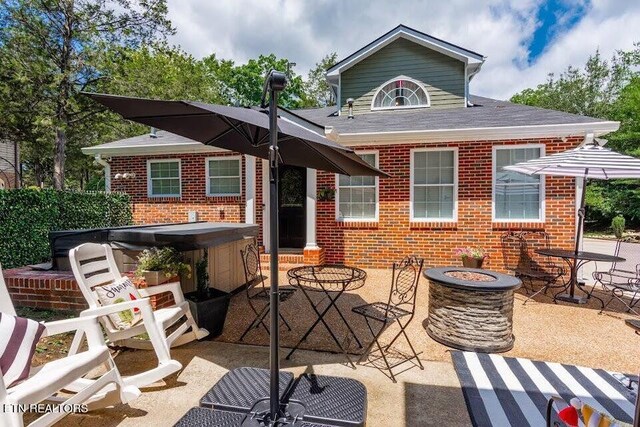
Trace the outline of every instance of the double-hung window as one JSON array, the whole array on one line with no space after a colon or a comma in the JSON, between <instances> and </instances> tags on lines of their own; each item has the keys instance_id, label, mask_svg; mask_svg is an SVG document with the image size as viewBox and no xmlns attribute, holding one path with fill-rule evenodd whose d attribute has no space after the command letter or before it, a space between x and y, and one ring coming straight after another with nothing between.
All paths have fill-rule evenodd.
<instances>
[{"instance_id":1,"label":"double-hung window","mask_svg":"<svg viewBox=\"0 0 640 427\"><path fill-rule=\"evenodd\" d=\"M233 157L218 157L206 159L207 185L207 196L241 196L241 157L235 156Z\"/></svg>"},{"instance_id":2,"label":"double-hung window","mask_svg":"<svg viewBox=\"0 0 640 427\"><path fill-rule=\"evenodd\" d=\"M536 145L522 146L508 146L494 147L493 160L493 219L497 221L544 221L544 180L538 175L529 175L503 170L506 166L544 156L544 145Z\"/></svg>"},{"instance_id":3,"label":"double-hung window","mask_svg":"<svg viewBox=\"0 0 640 427\"><path fill-rule=\"evenodd\" d=\"M411 151L411 205L410 209L412 221L457 221L457 149L416 149Z\"/></svg>"},{"instance_id":4,"label":"double-hung window","mask_svg":"<svg viewBox=\"0 0 640 427\"><path fill-rule=\"evenodd\" d=\"M355 176L337 175L336 218L340 221L376 221L378 217L378 178L373 176ZM372 166L377 167L378 163L378 152L363 152L357 154L366 162Z\"/></svg>"},{"instance_id":5,"label":"double-hung window","mask_svg":"<svg viewBox=\"0 0 640 427\"><path fill-rule=\"evenodd\" d=\"M149 160L147 164L148 184L148 197L180 197L181 193L181 165L180 160L173 160Z\"/></svg>"}]
</instances>

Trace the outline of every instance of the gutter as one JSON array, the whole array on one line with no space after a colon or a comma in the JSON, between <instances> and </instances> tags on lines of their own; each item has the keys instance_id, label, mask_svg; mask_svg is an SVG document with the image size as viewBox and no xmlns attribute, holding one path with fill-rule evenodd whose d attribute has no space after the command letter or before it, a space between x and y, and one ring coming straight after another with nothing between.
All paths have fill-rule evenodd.
<instances>
[{"instance_id":1,"label":"gutter","mask_svg":"<svg viewBox=\"0 0 640 427\"><path fill-rule=\"evenodd\" d=\"M326 128L325 136L335 141L348 146L367 145L377 144L382 145L388 145L403 142L451 142L493 140L567 137L591 133L595 136L601 136L618 130L620 123L615 121L566 124L515 126L426 130L408 131L340 133L334 128Z\"/></svg>"},{"instance_id":2,"label":"gutter","mask_svg":"<svg viewBox=\"0 0 640 427\"><path fill-rule=\"evenodd\" d=\"M111 192L111 187L110 164L102 158L101 154L96 154L95 157L95 163L104 167L105 186L105 190L106 194Z\"/></svg>"}]
</instances>

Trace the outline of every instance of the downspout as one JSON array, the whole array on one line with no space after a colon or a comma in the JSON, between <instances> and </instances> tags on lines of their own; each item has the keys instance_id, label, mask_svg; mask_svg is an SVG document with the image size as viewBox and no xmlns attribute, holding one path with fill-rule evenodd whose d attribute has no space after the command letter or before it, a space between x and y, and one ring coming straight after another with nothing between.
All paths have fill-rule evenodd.
<instances>
[{"instance_id":1,"label":"downspout","mask_svg":"<svg viewBox=\"0 0 640 427\"><path fill-rule=\"evenodd\" d=\"M102 158L101 154L97 154L95 157L95 163L104 167L105 188L105 192L108 193L111 191L111 183L110 168L110 164Z\"/></svg>"}]
</instances>

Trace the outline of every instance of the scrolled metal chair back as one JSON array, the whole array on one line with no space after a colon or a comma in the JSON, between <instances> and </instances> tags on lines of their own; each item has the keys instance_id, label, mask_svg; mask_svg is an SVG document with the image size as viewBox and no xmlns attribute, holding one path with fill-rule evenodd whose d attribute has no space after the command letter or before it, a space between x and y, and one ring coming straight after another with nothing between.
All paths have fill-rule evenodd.
<instances>
[{"instance_id":1,"label":"scrolled metal chair back","mask_svg":"<svg viewBox=\"0 0 640 427\"><path fill-rule=\"evenodd\" d=\"M527 261L527 252L526 241L522 238L521 233L511 231L505 233L501 236L501 240L503 260L505 269L511 271L515 272L522 268Z\"/></svg>"},{"instance_id":2,"label":"scrolled metal chair back","mask_svg":"<svg viewBox=\"0 0 640 427\"><path fill-rule=\"evenodd\" d=\"M415 256L408 256L398 263L393 263L392 276L392 285L389 300L389 306L411 306L413 313L416 301L416 295L417 287L424 262L424 260Z\"/></svg>"},{"instance_id":3,"label":"scrolled metal chair back","mask_svg":"<svg viewBox=\"0 0 640 427\"><path fill-rule=\"evenodd\" d=\"M264 282L261 269L259 249L255 241L246 246L245 248L240 251L243 264L247 289L247 293L261 283L264 288Z\"/></svg>"},{"instance_id":4,"label":"scrolled metal chair back","mask_svg":"<svg viewBox=\"0 0 640 427\"><path fill-rule=\"evenodd\" d=\"M539 230L533 230L531 231L525 231L520 234L525 244L526 252L526 259L529 264L527 265L532 269L542 269L555 264L548 256L537 254L535 250L546 249L550 249L550 238L547 232Z\"/></svg>"}]
</instances>

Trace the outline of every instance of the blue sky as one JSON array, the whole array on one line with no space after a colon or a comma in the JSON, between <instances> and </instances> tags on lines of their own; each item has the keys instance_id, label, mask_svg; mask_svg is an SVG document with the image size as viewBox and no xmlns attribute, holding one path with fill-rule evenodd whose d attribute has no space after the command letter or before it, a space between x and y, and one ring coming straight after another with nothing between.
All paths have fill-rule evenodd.
<instances>
[{"instance_id":1,"label":"blue sky","mask_svg":"<svg viewBox=\"0 0 640 427\"><path fill-rule=\"evenodd\" d=\"M217 57L243 62L260 54L272 53L296 63L295 71L303 75L326 54L334 51L343 58L401 23L487 56L482 70L471 82L471 93L505 100L517 92L544 82L548 74L562 72L568 65L581 66L597 49L607 59L618 49L630 50L640 39L640 0L411 0L396 1L380 0L227 0L168 0L169 16L178 31L171 41L197 57L202 57L215 52Z\"/></svg>"},{"instance_id":2,"label":"blue sky","mask_svg":"<svg viewBox=\"0 0 640 427\"><path fill-rule=\"evenodd\" d=\"M534 32L530 43L528 47L529 51L528 60L529 64L533 63L545 50L548 46L553 44L555 38L571 31L582 19L586 14L591 4L590 1L583 2L556 0L551 0L541 3L536 14L537 22L537 27Z\"/></svg>"}]
</instances>

